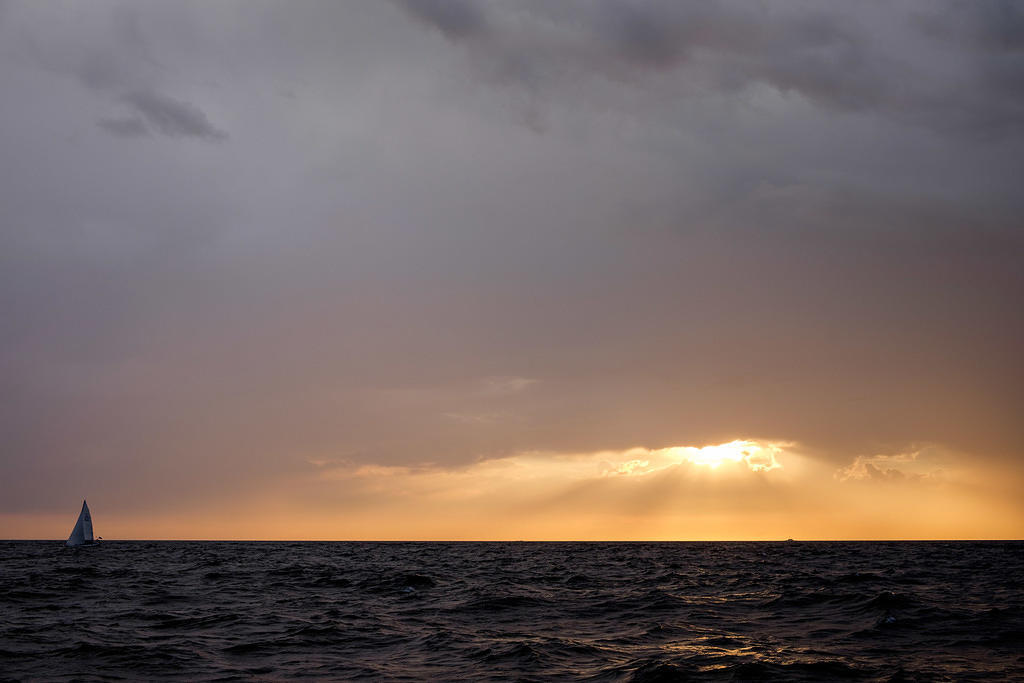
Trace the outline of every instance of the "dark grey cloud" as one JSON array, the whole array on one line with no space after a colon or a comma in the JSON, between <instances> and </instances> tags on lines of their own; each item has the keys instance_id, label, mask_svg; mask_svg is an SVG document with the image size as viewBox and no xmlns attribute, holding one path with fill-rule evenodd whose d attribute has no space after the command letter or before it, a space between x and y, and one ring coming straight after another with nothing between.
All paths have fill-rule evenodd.
<instances>
[{"instance_id":1,"label":"dark grey cloud","mask_svg":"<svg viewBox=\"0 0 1024 683\"><path fill-rule=\"evenodd\" d=\"M958 43L956 58L950 53L934 55L888 38L873 26L883 15L867 6L839 12L795 3L661 3L614 0L489 6L488 21L454 23L448 13L463 5L406 0L401 5L454 40L465 40L475 60L490 61L503 82L517 82L533 90L558 90L580 77L606 77L645 85L648 71L662 76L659 88L671 89L680 81L703 81L714 88L740 89L762 84L809 99L817 105L839 111L870 112L914 126L987 138L1019 133L1023 102L1020 90L1020 8L997 0L974 3L947 3L926 13L894 12L886 20L904 24L904 36L915 23L934 39Z\"/></svg>"},{"instance_id":2,"label":"dark grey cloud","mask_svg":"<svg viewBox=\"0 0 1024 683\"><path fill-rule=\"evenodd\" d=\"M212 125L203 111L191 103L180 101L153 91L134 91L121 96L121 100L133 108L142 120L158 133L171 137L193 137L211 141L219 141L227 138L227 134Z\"/></svg>"},{"instance_id":3,"label":"dark grey cloud","mask_svg":"<svg viewBox=\"0 0 1024 683\"><path fill-rule=\"evenodd\" d=\"M440 31L443 35L452 40L457 40L478 35L486 31L485 5L471 0L396 0L398 4L415 17Z\"/></svg>"},{"instance_id":4,"label":"dark grey cloud","mask_svg":"<svg viewBox=\"0 0 1024 683\"><path fill-rule=\"evenodd\" d=\"M633 3L624 3L604 6L595 23L600 34L628 61L655 67L669 67L684 58L692 42L678 24L662 21L660 17ZM699 28L694 21L693 28Z\"/></svg>"},{"instance_id":5,"label":"dark grey cloud","mask_svg":"<svg viewBox=\"0 0 1024 683\"><path fill-rule=\"evenodd\" d=\"M116 118L102 119L96 123L97 125L114 135L128 138L148 135L149 131L143 119L139 117L126 117L124 118Z\"/></svg>"},{"instance_id":6,"label":"dark grey cloud","mask_svg":"<svg viewBox=\"0 0 1024 683\"><path fill-rule=\"evenodd\" d=\"M980 2L967 2L961 1L926 7L913 17L921 29L933 39L964 44L974 49L995 52L1024 52L1024 8L1012 0L987 0Z\"/></svg>"},{"instance_id":7,"label":"dark grey cloud","mask_svg":"<svg viewBox=\"0 0 1024 683\"><path fill-rule=\"evenodd\" d=\"M134 112L131 116L103 117L96 124L102 129L119 137L138 137L153 133L173 138L190 137L210 141L224 140L229 136L210 122L205 112L194 103L169 96L162 89L169 72L154 55L137 7L122 6L88 19L99 24L102 40L88 41L76 36L65 42L54 40L52 36L41 37L31 33L19 37L26 54L37 64L55 73L74 77L84 86L112 102L128 106Z\"/></svg>"}]
</instances>

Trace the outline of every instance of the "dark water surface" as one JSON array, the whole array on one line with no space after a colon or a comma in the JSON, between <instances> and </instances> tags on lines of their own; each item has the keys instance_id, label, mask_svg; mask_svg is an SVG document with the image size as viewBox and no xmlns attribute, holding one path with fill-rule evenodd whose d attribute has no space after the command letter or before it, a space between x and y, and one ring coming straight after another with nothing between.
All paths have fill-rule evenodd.
<instances>
[{"instance_id":1,"label":"dark water surface","mask_svg":"<svg viewBox=\"0 0 1024 683\"><path fill-rule=\"evenodd\" d=\"M300 678L413 680L440 679L647 681L696 680L857 680L902 681L1024 680L1024 542L766 543L378 543L110 542L96 549L67 550L57 542L1 542L0 547L0 679L275 680Z\"/></svg>"}]
</instances>

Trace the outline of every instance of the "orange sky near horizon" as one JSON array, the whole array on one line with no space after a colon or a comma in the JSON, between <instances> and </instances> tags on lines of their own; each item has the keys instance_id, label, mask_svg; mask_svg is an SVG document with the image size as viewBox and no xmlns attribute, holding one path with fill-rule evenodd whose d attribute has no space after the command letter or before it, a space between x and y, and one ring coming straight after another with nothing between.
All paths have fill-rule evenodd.
<instances>
[{"instance_id":1,"label":"orange sky near horizon","mask_svg":"<svg viewBox=\"0 0 1024 683\"><path fill-rule=\"evenodd\" d=\"M454 468L431 466L352 466L312 463L312 475L279 482L247 500L197 501L178 510L130 513L108 508L100 498L91 501L96 533L109 540L428 540L621 541L778 540L851 540L1010 539L1024 537L1024 508L1016 495L1020 482L1004 476L978 477L966 464L965 457L930 446L910 453L858 457L846 467L836 469L803 453L796 444L736 441L715 446L642 449L573 454L525 453ZM0 516L0 538L60 538L71 528L77 508L69 503L69 514Z\"/></svg>"}]
</instances>

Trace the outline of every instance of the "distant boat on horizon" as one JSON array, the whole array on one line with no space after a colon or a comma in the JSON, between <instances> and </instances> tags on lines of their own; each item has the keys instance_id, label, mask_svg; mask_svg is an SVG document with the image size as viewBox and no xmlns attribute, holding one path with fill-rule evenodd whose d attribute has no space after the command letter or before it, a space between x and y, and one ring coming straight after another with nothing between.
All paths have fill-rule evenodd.
<instances>
[{"instance_id":1,"label":"distant boat on horizon","mask_svg":"<svg viewBox=\"0 0 1024 683\"><path fill-rule=\"evenodd\" d=\"M98 539L94 539L92 517L86 501L84 499L82 508L77 521L65 545L67 547L96 546L100 544Z\"/></svg>"}]
</instances>

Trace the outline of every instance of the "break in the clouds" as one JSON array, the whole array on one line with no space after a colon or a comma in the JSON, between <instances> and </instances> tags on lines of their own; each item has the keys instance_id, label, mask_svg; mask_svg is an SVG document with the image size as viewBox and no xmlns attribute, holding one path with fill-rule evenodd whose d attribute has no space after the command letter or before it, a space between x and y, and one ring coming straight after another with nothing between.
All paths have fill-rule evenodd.
<instances>
[{"instance_id":1,"label":"break in the clouds","mask_svg":"<svg viewBox=\"0 0 1024 683\"><path fill-rule=\"evenodd\" d=\"M753 537L744 521L772 514L771 533L799 536L797 520L831 520L837 536L914 535L913 524L885 526L880 487L905 497L901 515L924 518L944 495L960 501L920 522L918 535L1020 535L1024 514L1014 490L1022 482L1024 295L1022 12L1016 3L593 2L147 3L87 3L8 2L0 10L0 392L0 535L52 534L46 522L86 495L96 511L175 535L175 511L187 504L210 523L210 533L231 536L233 521L279 504L298 535L402 538L401 519L417 518L422 535L460 536L458 523L509 537L616 536ZM736 442L777 446L710 472L680 455ZM699 502L708 533L682 519L695 510L669 504L681 494ZM1000 516L988 526L979 501L986 495ZM551 515L534 515L527 507L544 502ZM806 534L830 534L806 521Z\"/></svg>"}]
</instances>

